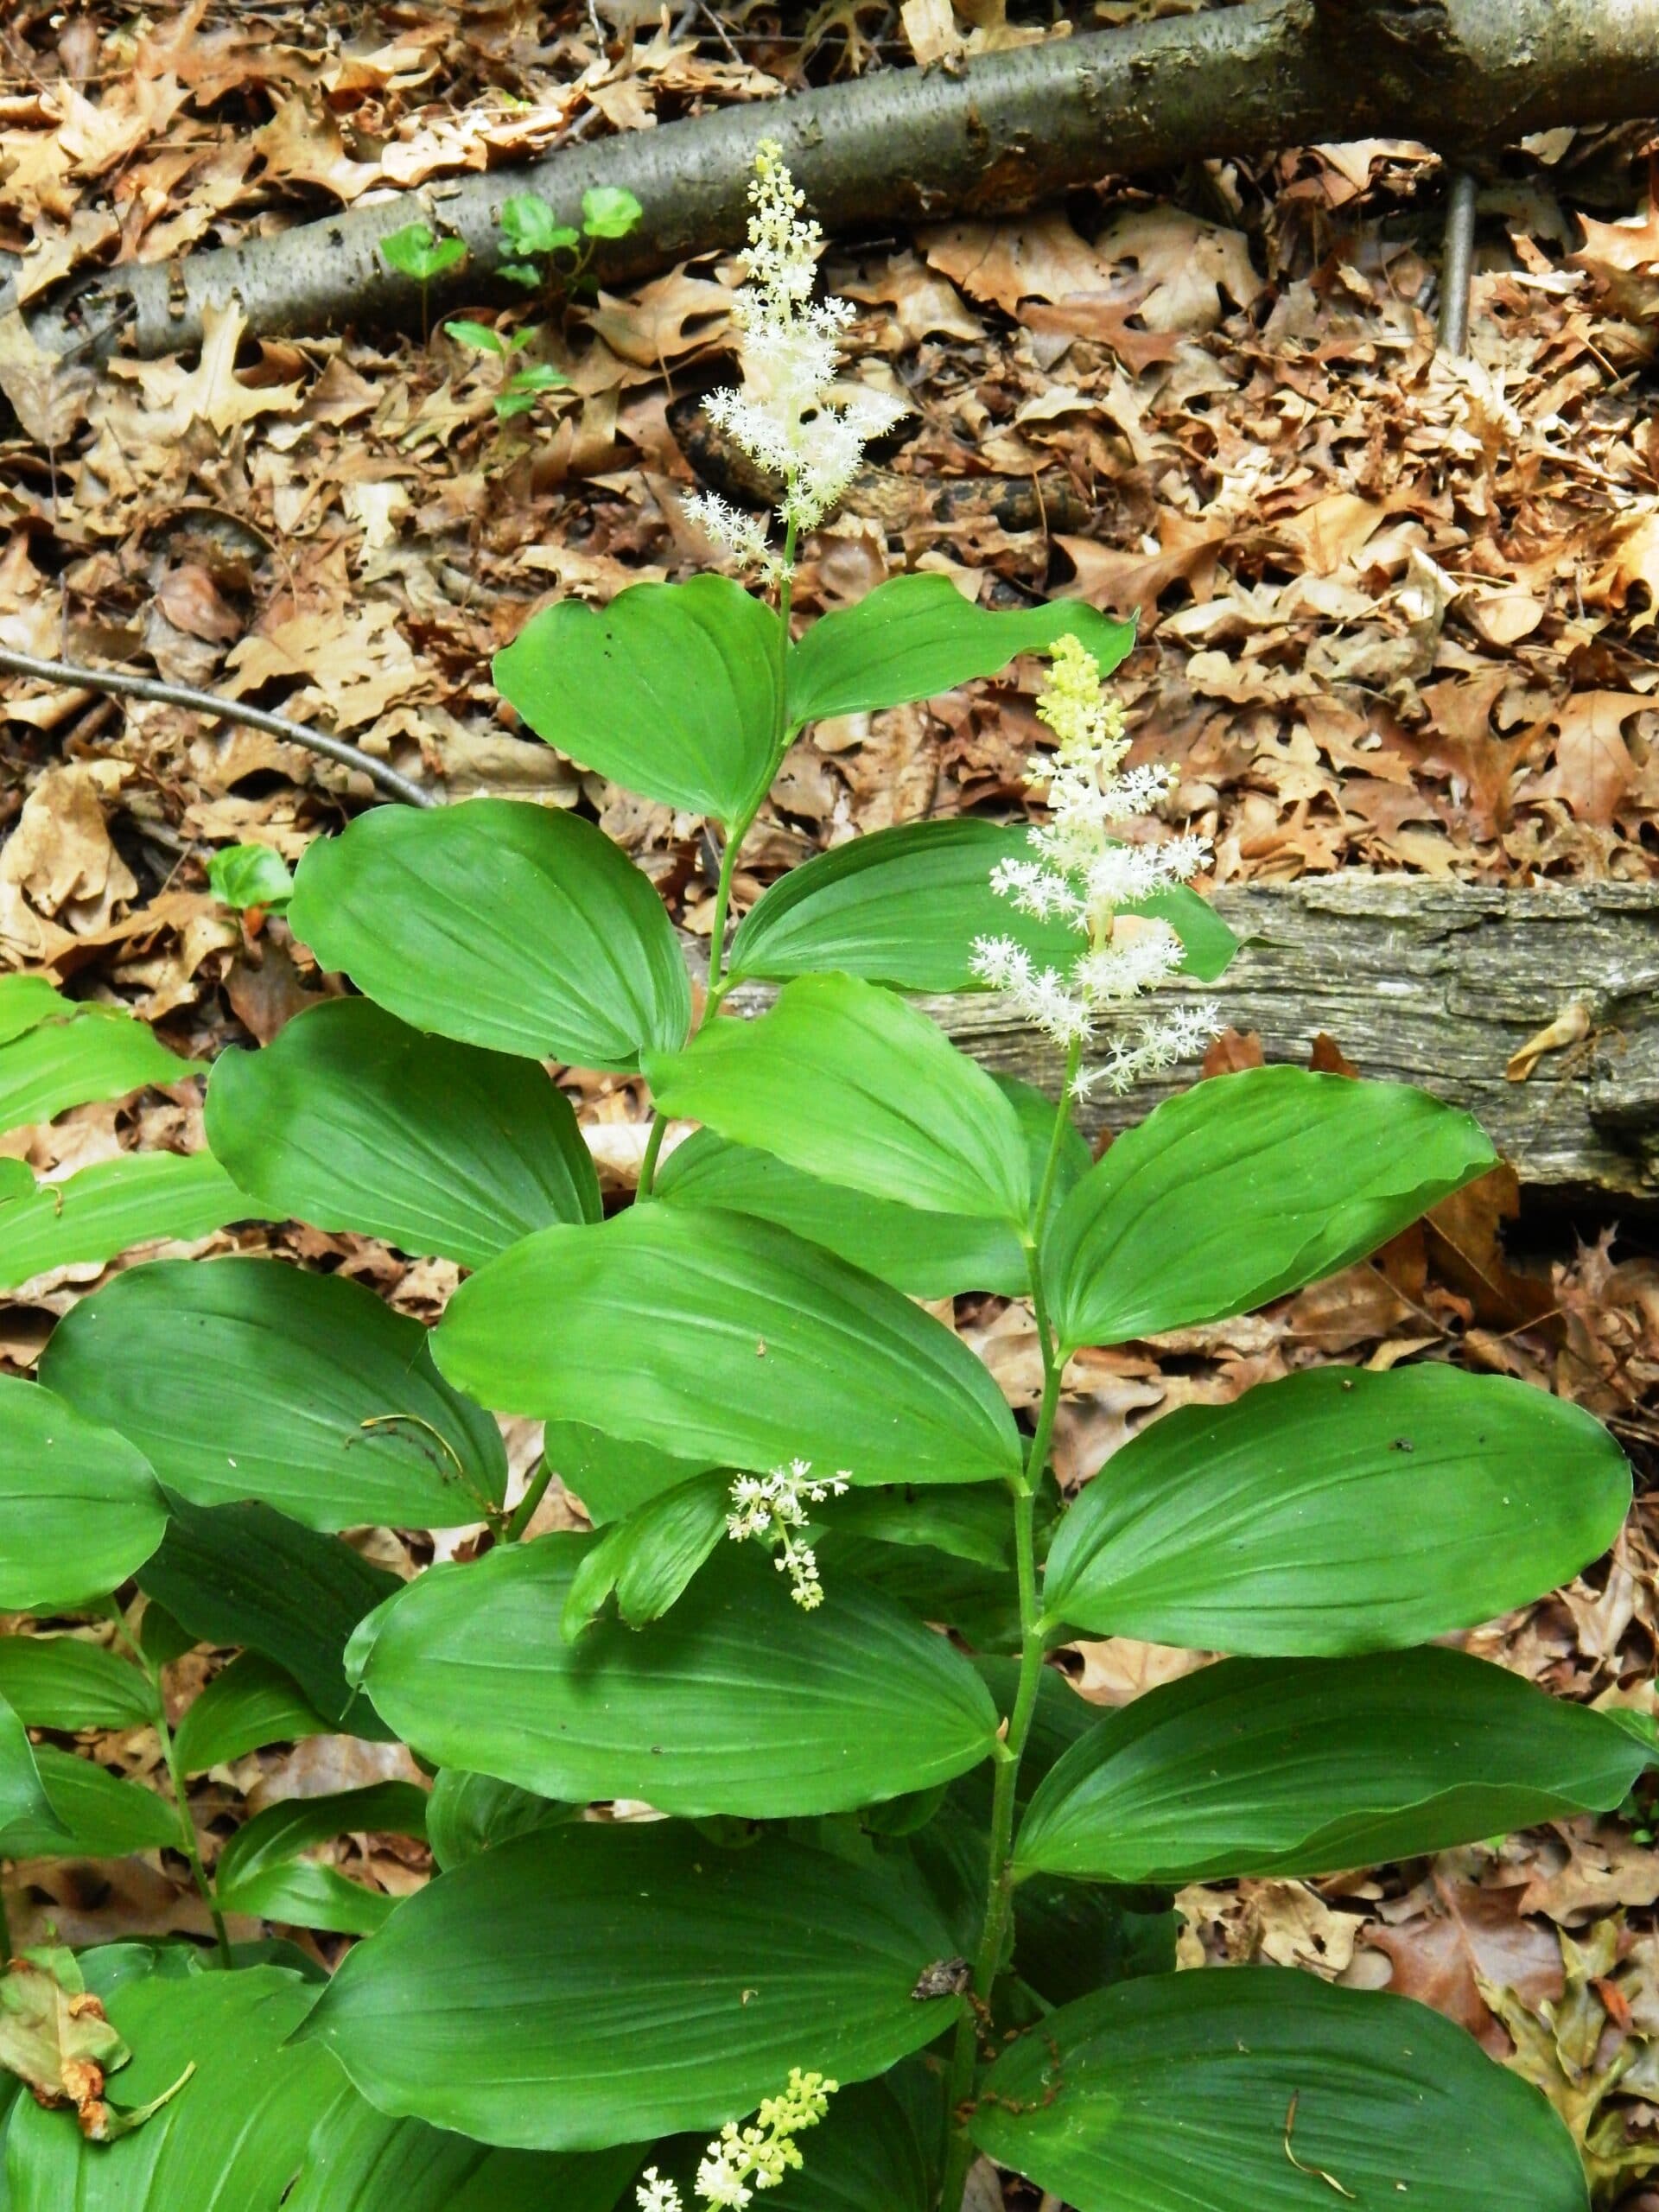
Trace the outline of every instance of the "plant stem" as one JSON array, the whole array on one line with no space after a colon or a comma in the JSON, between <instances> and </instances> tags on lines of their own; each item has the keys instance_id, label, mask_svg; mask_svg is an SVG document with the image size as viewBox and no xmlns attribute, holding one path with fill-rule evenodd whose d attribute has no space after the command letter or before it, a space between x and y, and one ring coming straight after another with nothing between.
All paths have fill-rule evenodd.
<instances>
[{"instance_id":1,"label":"plant stem","mask_svg":"<svg viewBox=\"0 0 1659 2212\"><path fill-rule=\"evenodd\" d=\"M1029 1281L1043 1363L1044 1382L1039 1412L1020 1480L1014 1484L1014 1541L1021 1634L1020 1663L1014 1702L1000 1748L995 1777L988 1853L987 1904L972 1984L972 2000L958 2020L948 2077L946 2111L949 2133L940 2212L959 2212L973 2152L964 2110L971 2096L980 2018L1001 1966L1013 1915L1012 1859L1018 1780L1039 1691L1046 1648L1037 1586L1034 1534L1035 1498L1046 1464L1058 1406L1063 1364L1047 1315L1041 1275L1039 1247L1068 1120L1067 1104L1081 1050L1074 1045L1068 1052L1066 1075L1027 1249Z\"/></svg>"},{"instance_id":2,"label":"plant stem","mask_svg":"<svg viewBox=\"0 0 1659 2212\"><path fill-rule=\"evenodd\" d=\"M653 1112L652 1121L641 1160L636 1190L636 1198L648 1198L652 1194L656 1170L666 1127L666 1117L658 1109Z\"/></svg>"},{"instance_id":3,"label":"plant stem","mask_svg":"<svg viewBox=\"0 0 1659 2212\"><path fill-rule=\"evenodd\" d=\"M502 1533L503 1542L516 1542L524 1535L550 1485L553 1472L550 1460L543 1455L524 1492L507 1520Z\"/></svg>"},{"instance_id":4,"label":"plant stem","mask_svg":"<svg viewBox=\"0 0 1659 2212\"><path fill-rule=\"evenodd\" d=\"M149 1670L155 1700L153 1719L172 1785L179 1821L181 1843L197 1887L211 1918L222 1967L229 1971L233 1964L225 1920L200 1856L199 1843L189 1808L185 1778L178 1764L173 1736L166 1718L164 1699L158 1670Z\"/></svg>"}]
</instances>

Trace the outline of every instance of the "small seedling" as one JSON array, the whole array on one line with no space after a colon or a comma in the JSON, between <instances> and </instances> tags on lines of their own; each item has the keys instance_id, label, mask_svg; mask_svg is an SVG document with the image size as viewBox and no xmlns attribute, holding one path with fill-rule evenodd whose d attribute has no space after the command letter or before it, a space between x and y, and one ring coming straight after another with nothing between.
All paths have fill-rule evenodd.
<instances>
[{"instance_id":1,"label":"small seedling","mask_svg":"<svg viewBox=\"0 0 1659 2212\"><path fill-rule=\"evenodd\" d=\"M498 358L503 364L504 382L493 404L498 419L505 422L532 410L542 392L567 386L570 379L552 364L537 363L516 371L511 370L512 359L537 334L534 327L514 334L504 334L480 322L462 319L445 323L446 334L473 351Z\"/></svg>"},{"instance_id":2,"label":"small seedling","mask_svg":"<svg viewBox=\"0 0 1659 2212\"><path fill-rule=\"evenodd\" d=\"M252 842L225 847L210 856L207 871L210 888L219 903L238 909L258 907L278 913L285 909L293 893L293 876L281 854L270 846Z\"/></svg>"},{"instance_id":3,"label":"small seedling","mask_svg":"<svg viewBox=\"0 0 1659 2212\"><path fill-rule=\"evenodd\" d=\"M421 289L423 335L429 337L428 289L431 281L465 261L467 250L465 242L456 238L435 238L427 225L416 222L391 233L379 242L379 252L389 269L414 279Z\"/></svg>"},{"instance_id":4,"label":"small seedling","mask_svg":"<svg viewBox=\"0 0 1659 2212\"><path fill-rule=\"evenodd\" d=\"M595 241L625 237L640 221L644 210L635 196L622 188L591 188L582 196L581 229L558 221L550 205L536 194L514 194L503 204L500 231L512 259L499 264L497 273L528 288L542 285L548 275L541 263L561 254L574 257L569 266L555 271L565 292L573 294L585 279Z\"/></svg>"}]
</instances>

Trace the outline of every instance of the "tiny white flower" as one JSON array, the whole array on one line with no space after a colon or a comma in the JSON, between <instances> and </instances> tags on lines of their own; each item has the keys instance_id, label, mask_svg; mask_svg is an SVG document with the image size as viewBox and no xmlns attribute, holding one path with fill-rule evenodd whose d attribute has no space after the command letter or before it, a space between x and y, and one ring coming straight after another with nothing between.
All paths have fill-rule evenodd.
<instances>
[{"instance_id":1,"label":"tiny white flower","mask_svg":"<svg viewBox=\"0 0 1659 2212\"><path fill-rule=\"evenodd\" d=\"M645 2170L635 2192L637 2204L640 2212L682 2212L682 2202L677 2187L671 2180L660 2177L658 2168L653 2165Z\"/></svg>"},{"instance_id":2,"label":"tiny white flower","mask_svg":"<svg viewBox=\"0 0 1659 2212\"><path fill-rule=\"evenodd\" d=\"M791 1578L792 1598L804 1611L815 1610L823 1601L820 1573L814 1550L797 1533L809 1520L807 1507L845 1493L851 1478L845 1469L830 1478L813 1478L810 1462L798 1457L765 1477L739 1475L732 1483L729 1494L734 1510L727 1519L728 1535L737 1542L760 1536L776 1539L779 1547L773 1566Z\"/></svg>"}]
</instances>

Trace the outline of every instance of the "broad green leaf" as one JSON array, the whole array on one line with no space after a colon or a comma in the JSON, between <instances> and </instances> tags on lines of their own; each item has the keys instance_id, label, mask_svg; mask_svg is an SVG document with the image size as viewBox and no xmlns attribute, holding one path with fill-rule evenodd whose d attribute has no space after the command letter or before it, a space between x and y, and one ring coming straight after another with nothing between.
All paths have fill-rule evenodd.
<instances>
[{"instance_id":1,"label":"broad green leaf","mask_svg":"<svg viewBox=\"0 0 1659 2212\"><path fill-rule=\"evenodd\" d=\"M1266 1656L1335 1655L1398 1648L1481 1623L1563 1583L1615 1541L1630 1500L1630 1471L1613 1437L1584 1410L1519 1382L1428 1364L1379 1374L1323 1367L1258 1387L1229 1406L1183 1408L1143 1431L1116 1453L1066 1515L1048 1560L1043 1600L1047 1623L1177 1645Z\"/></svg>"},{"instance_id":2,"label":"broad green leaf","mask_svg":"<svg viewBox=\"0 0 1659 2212\"><path fill-rule=\"evenodd\" d=\"M474 351L496 356L501 356L505 351L505 340L492 327L466 319L446 321L443 326L446 334Z\"/></svg>"},{"instance_id":3,"label":"broad green leaf","mask_svg":"<svg viewBox=\"0 0 1659 2212\"><path fill-rule=\"evenodd\" d=\"M216 1880L226 1904L240 1885L257 1876L298 1859L308 1849L346 1834L390 1834L425 1838L427 1794L407 1782L384 1782L340 1792L278 1801L247 1820L226 1843L216 1866Z\"/></svg>"},{"instance_id":4,"label":"broad green leaf","mask_svg":"<svg viewBox=\"0 0 1659 2212\"><path fill-rule=\"evenodd\" d=\"M67 1832L55 1811L24 1724L26 1716L0 1694L0 1836L16 1831L27 1831L54 1836L48 1849L67 1848ZM7 1638L7 1643L24 1640Z\"/></svg>"},{"instance_id":5,"label":"broad green leaf","mask_svg":"<svg viewBox=\"0 0 1659 2212\"><path fill-rule=\"evenodd\" d=\"M175 1748L181 1770L188 1775L205 1770L267 1745L328 1732L333 1724L316 1712L289 1673L257 1651L245 1649L209 1682L189 1707L175 1731Z\"/></svg>"},{"instance_id":6,"label":"broad green leaf","mask_svg":"<svg viewBox=\"0 0 1659 2212\"><path fill-rule=\"evenodd\" d=\"M0 1156L0 1210L9 1209L19 1202L33 1197L37 1188L35 1174L25 1160ZM0 1211L0 1220L3 1220L3 1211Z\"/></svg>"},{"instance_id":7,"label":"broad green leaf","mask_svg":"<svg viewBox=\"0 0 1659 2212\"><path fill-rule=\"evenodd\" d=\"M1006 1404L982 1364L948 1330L892 1290L773 1225L722 1211L642 1205L599 1227L552 1228L524 1240L461 1286L432 1339L435 1357L454 1385L498 1409L588 1424L688 1459L765 1471L800 1456L826 1475L842 1469L856 1483L1006 1479L1020 1467L1020 1440Z\"/></svg>"},{"instance_id":8,"label":"broad green leaf","mask_svg":"<svg viewBox=\"0 0 1659 2212\"><path fill-rule=\"evenodd\" d=\"M783 733L779 626L775 612L730 578L707 575L677 584L644 583L627 588L602 609L569 597L534 615L493 664L496 687L535 734L585 766L664 804L731 824L745 819L770 782Z\"/></svg>"},{"instance_id":9,"label":"broad green leaf","mask_svg":"<svg viewBox=\"0 0 1659 2212\"><path fill-rule=\"evenodd\" d=\"M609 1527L586 1548L569 1579L560 1618L565 1642L574 1642L614 1595L617 1616L629 1629L641 1629L669 1611L712 1553L728 1536L731 1477L722 1470L701 1474L649 1500Z\"/></svg>"},{"instance_id":10,"label":"broad green leaf","mask_svg":"<svg viewBox=\"0 0 1659 2212\"><path fill-rule=\"evenodd\" d=\"M44 1021L74 1019L80 1008L41 976L25 974L10 974L0 977L0 1044L9 1043Z\"/></svg>"},{"instance_id":11,"label":"broad green leaf","mask_svg":"<svg viewBox=\"0 0 1659 2212\"><path fill-rule=\"evenodd\" d=\"M678 942L653 886L596 827L574 816L524 802L482 798L428 811L391 805L360 815L340 836L315 842L301 863L289 922L326 968L346 972L367 996L414 1027L490 1050L615 1071L632 1071L644 1048L675 1049L690 1027L690 988Z\"/></svg>"},{"instance_id":12,"label":"broad green leaf","mask_svg":"<svg viewBox=\"0 0 1659 2212\"><path fill-rule=\"evenodd\" d=\"M537 1227L601 1217L598 1180L569 1101L533 1062L424 1034L364 998L327 1001L300 1014L260 1052L228 1051L216 1061L207 1096L207 1137L219 1160L270 1211L331 1230L353 1230L382 1238L411 1253L444 1256L473 1268Z\"/></svg>"},{"instance_id":13,"label":"broad green leaf","mask_svg":"<svg viewBox=\"0 0 1659 2212\"><path fill-rule=\"evenodd\" d=\"M775 1819L849 1810L952 1777L990 1754L998 1719L982 1681L950 1644L871 1593L826 1577L823 1604L804 1612L766 1559L730 1547L712 1560L665 1617L639 1632L617 1621L595 1622L573 1647L561 1634L561 1616L574 1574L595 1539L554 1535L464 1566L433 1568L362 1624L348 1653L348 1666L394 1730L433 1762L483 1770L543 1796L581 1802L638 1797L670 1814Z\"/></svg>"},{"instance_id":14,"label":"broad green leaf","mask_svg":"<svg viewBox=\"0 0 1659 2212\"><path fill-rule=\"evenodd\" d=\"M1500 1668L1449 1649L1429 1648L1341 1660L1230 1660L1154 1690L1105 1717L1046 1777L1020 1827L1016 1846L1016 1874L1043 1871L1101 1881L1182 1885L1243 1875L1302 1876L1403 1859L1515 1829L1617 1807L1648 1762L1643 1747L1607 1717L1549 1697Z\"/></svg>"},{"instance_id":15,"label":"broad green leaf","mask_svg":"<svg viewBox=\"0 0 1659 2212\"><path fill-rule=\"evenodd\" d=\"M769 1220L830 1250L911 1296L933 1300L974 1289L1020 1296L1030 1289L1029 1260L1017 1230L1008 1223L922 1210L807 1174L765 1151L731 1142L706 1128L671 1149L657 1175L655 1196L680 1205L721 1207ZM995 1077L996 1086L1013 1107L1022 1128L1032 1188L1039 1188L1054 1131L1055 1103L1033 1087L1010 1078ZM1091 1164L1088 1147L1067 1122L1052 1205L1058 1205Z\"/></svg>"},{"instance_id":16,"label":"broad green leaf","mask_svg":"<svg viewBox=\"0 0 1659 2212\"><path fill-rule=\"evenodd\" d=\"M880 2073L951 2025L957 2001L911 1996L925 1968L951 1954L948 1928L895 1866L859 1864L764 1833L748 1848L727 1852L680 1823L613 1826L573 1823L512 1840L443 1875L405 1902L378 1937L349 1954L307 2024L374 2104L487 2140L549 2149L591 2148L679 2129L711 2128L750 2112L798 2066L849 2082Z\"/></svg>"},{"instance_id":17,"label":"broad green leaf","mask_svg":"<svg viewBox=\"0 0 1659 2212\"><path fill-rule=\"evenodd\" d=\"M1074 1191L1054 1223L1044 1255L1051 1310L1062 1345L1105 1344L1243 1313L1339 1269L1377 1248L1441 1198L1491 1168L1497 1155L1473 1119L1410 1087L1273 1066L1213 1077L1162 1104L1117 1141Z\"/></svg>"},{"instance_id":18,"label":"broad green leaf","mask_svg":"<svg viewBox=\"0 0 1659 2212\"><path fill-rule=\"evenodd\" d=\"M362 1737L384 1738L387 1732L369 1705L346 1680L341 1662L346 1643L360 1619L401 1586L397 1577L373 1566L340 1540L318 1534L270 1508L251 1502L204 1510L175 1499L164 1543L137 1574L140 1586L203 1643L245 1646L286 1670L327 1724Z\"/></svg>"},{"instance_id":19,"label":"broad green leaf","mask_svg":"<svg viewBox=\"0 0 1659 2212\"><path fill-rule=\"evenodd\" d=\"M172 1804L139 1783L123 1780L92 1761L42 1744L35 1749L35 1759L48 1804L11 1818L0 1830L0 1857L18 1858L53 1855L106 1859L163 1847L177 1847L180 1838L179 1815Z\"/></svg>"},{"instance_id":20,"label":"broad green leaf","mask_svg":"<svg viewBox=\"0 0 1659 2212\"><path fill-rule=\"evenodd\" d=\"M210 889L219 902L240 910L256 906L283 912L293 891L293 877L285 860L275 848L257 842L234 844L215 851L209 859L207 871Z\"/></svg>"},{"instance_id":21,"label":"broad green leaf","mask_svg":"<svg viewBox=\"0 0 1659 2212\"><path fill-rule=\"evenodd\" d=\"M1108 675L1135 645L1135 624L1112 620L1082 601L1065 601L1001 612L982 608L967 599L942 574L918 573L891 579L849 608L813 623L789 656L788 703L791 724L894 706L937 695L968 680L995 674L1022 653L1045 651L1064 634L1075 635Z\"/></svg>"},{"instance_id":22,"label":"broad green leaf","mask_svg":"<svg viewBox=\"0 0 1659 2212\"><path fill-rule=\"evenodd\" d=\"M144 1451L165 1487L202 1506L257 1498L320 1530L375 1522L429 1528L468 1524L502 1500L506 1479L505 1453L495 1422L451 1389L432 1369L423 1325L393 1312L363 1285L258 1257L161 1262L127 1270L73 1307L49 1340L41 1378L87 1417L106 1421Z\"/></svg>"},{"instance_id":23,"label":"broad green leaf","mask_svg":"<svg viewBox=\"0 0 1659 2212\"><path fill-rule=\"evenodd\" d=\"M655 1497L680 1486L709 1468L708 1458L678 1459L632 1439L613 1439L596 1428L572 1421L548 1420L543 1427L543 1454L567 1491L580 1501L593 1525L598 1527L625 1517Z\"/></svg>"},{"instance_id":24,"label":"broad green leaf","mask_svg":"<svg viewBox=\"0 0 1659 2212\"><path fill-rule=\"evenodd\" d=\"M891 992L842 974L804 976L787 984L772 1011L753 1020L731 1017L709 1021L678 1054L648 1056L645 1069L659 1109L671 1116L698 1120L732 1141L759 1147L807 1174L920 1210L1001 1220L1024 1229L1033 1204L1027 1151L1019 1116L994 1079L946 1039L936 1025Z\"/></svg>"},{"instance_id":25,"label":"broad green leaf","mask_svg":"<svg viewBox=\"0 0 1659 2212\"><path fill-rule=\"evenodd\" d=\"M1079 936L1059 918L1045 921L1024 912L991 889L991 871L1002 861L1031 858L1027 830L971 817L901 825L852 840L814 857L779 879L746 916L732 946L728 969L734 981L750 977L778 981L823 970L839 970L907 991L956 993L984 989L972 966L976 939L984 936L1013 937L1042 966L1068 967L1083 947ZM1183 972L1208 982L1224 972L1237 946L1231 931L1199 894L1179 887L1126 911L1156 916L1174 927L1186 948Z\"/></svg>"},{"instance_id":26,"label":"broad green leaf","mask_svg":"<svg viewBox=\"0 0 1659 2212\"><path fill-rule=\"evenodd\" d=\"M45 1613L66 1610L113 1589L155 1552L167 1524L167 1504L149 1462L132 1443L39 1384L0 1377L0 1610Z\"/></svg>"},{"instance_id":27,"label":"broad green leaf","mask_svg":"<svg viewBox=\"0 0 1659 2212\"><path fill-rule=\"evenodd\" d=\"M1293 1969L1249 1968L1137 1978L1050 2014L992 2067L970 2126L975 2142L992 2157L1083 2212L1317 2212L1343 2197L1369 2209L1403 2205L1430 2212L1587 2212L1584 2175L1572 2138L1538 2091L1486 2056L1465 2031L1410 1999L1334 1987Z\"/></svg>"},{"instance_id":28,"label":"broad green leaf","mask_svg":"<svg viewBox=\"0 0 1659 2212\"><path fill-rule=\"evenodd\" d=\"M207 1154L187 1155L157 1152L129 1154L86 1167L60 1182L45 1185L0 1211L0 1287L15 1288L50 1270L73 1264L105 1262L137 1244L158 1239L194 1240L232 1221L251 1218L260 1211L257 1202L236 1185L219 1162Z\"/></svg>"},{"instance_id":29,"label":"broad green leaf","mask_svg":"<svg viewBox=\"0 0 1659 2212\"><path fill-rule=\"evenodd\" d=\"M521 1834L579 1816L580 1808L547 1799L490 1776L446 1767L437 1773L429 1801L427 1832L434 1859L444 1872Z\"/></svg>"},{"instance_id":30,"label":"broad green leaf","mask_svg":"<svg viewBox=\"0 0 1659 2212\"><path fill-rule=\"evenodd\" d=\"M109 2145L85 2143L70 2113L31 2108L7 2133L11 2212L611 2212L636 2160L632 2150L588 2158L551 2158L497 2151L411 2120L391 2120L365 2103L320 2047L287 2042L315 2002L316 1986L280 1967L257 1964L232 1974L180 1970L182 1962L163 1955L118 1975L113 1948L81 1955L88 1978L134 2055L111 2087L124 2105L162 2094L193 2067L190 2077L143 2127Z\"/></svg>"},{"instance_id":31,"label":"broad green leaf","mask_svg":"<svg viewBox=\"0 0 1659 2212\"><path fill-rule=\"evenodd\" d=\"M427 1793L408 1783L391 1782L319 1796L282 1801L260 1811L235 1833L220 1853L213 1878L219 1903L226 1911L249 1914L282 1923L364 1936L378 1931L395 1908L397 1899L352 1881L331 1866L310 1864L302 1859L306 1851L338 1835L363 1832L425 1836Z\"/></svg>"},{"instance_id":32,"label":"broad green leaf","mask_svg":"<svg viewBox=\"0 0 1659 2212\"><path fill-rule=\"evenodd\" d=\"M0 1046L0 1130L45 1121L78 1104L119 1097L146 1085L175 1084L202 1071L165 1049L145 1023L122 1011L96 1004L72 1004L66 1014L42 1014L34 995L17 1001L14 1020L34 1019Z\"/></svg>"},{"instance_id":33,"label":"broad green leaf","mask_svg":"<svg viewBox=\"0 0 1659 2212\"><path fill-rule=\"evenodd\" d=\"M143 1726L152 1719L152 1697L149 1684L138 1669L108 1649L72 1635L10 1634L0 1637L0 1697L27 1726L67 1730Z\"/></svg>"},{"instance_id":34,"label":"broad green leaf","mask_svg":"<svg viewBox=\"0 0 1659 2212\"><path fill-rule=\"evenodd\" d=\"M512 251L522 257L549 254L564 246L575 246L580 234L570 226L560 224L550 204L535 194L512 194L503 201L499 220L502 232Z\"/></svg>"}]
</instances>

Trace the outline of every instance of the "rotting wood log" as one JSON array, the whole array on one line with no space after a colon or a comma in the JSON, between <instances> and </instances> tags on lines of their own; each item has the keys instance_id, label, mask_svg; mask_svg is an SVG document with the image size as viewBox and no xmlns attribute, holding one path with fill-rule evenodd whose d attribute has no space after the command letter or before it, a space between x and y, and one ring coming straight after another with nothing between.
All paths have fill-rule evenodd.
<instances>
[{"instance_id":1,"label":"rotting wood log","mask_svg":"<svg viewBox=\"0 0 1659 2212\"><path fill-rule=\"evenodd\" d=\"M490 296L504 196L534 191L568 215L589 186L626 186L647 211L639 231L601 249L596 273L610 285L639 280L697 252L737 246L744 237L749 163L760 135L777 137L826 231L852 232L1030 204L1072 186L1220 154L1250 155L1314 141L1394 135L1423 140L1459 160L1543 128L1640 118L1659 111L1659 0L1243 0L1242 5L1062 39L925 70L897 70L558 150L537 163L447 181L230 248L107 270L69 302L30 315L36 340L60 353L130 331L140 354L168 353L199 343L205 306L238 301L254 334L295 335L411 319L418 289L380 260L379 239L416 219L466 240L466 270L431 286L431 309Z\"/></svg>"},{"instance_id":2,"label":"rotting wood log","mask_svg":"<svg viewBox=\"0 0 1659 2212\"><path fill-rule=\"evenodd\" d=\"M1474 1114L1525 1184L1560 1198L1629 1202L1635 1211L1659 1206L1659 887L1603 882L1520 890L1347 871L1287 885L1222 888L1214 904L1245 943L1218 984L1171 987L1216 1001L1232 1027L1261 1034L1267 1059L1306 1065L1314 1037L1325 1032L1364 1077L1411 1082ZM967 996L922 1001L960 1045L989 1068L1058 1090L1060 1058L1035 1032L1010 1021L991 997ZM1505 1066L1522 1047L1575 1002L1585 1007L1592 1032L1580 1046L1544 1053L1526 1081L1507 1080ZM1177 1083L1140 1086L1127 1100L1102 1096L1078 1116L1090 1133L1128 1124L1191 1077L1186 1070ZM727 1003L757 1013L772 994L745 985Z\"/></svg>"}]
</instances>

